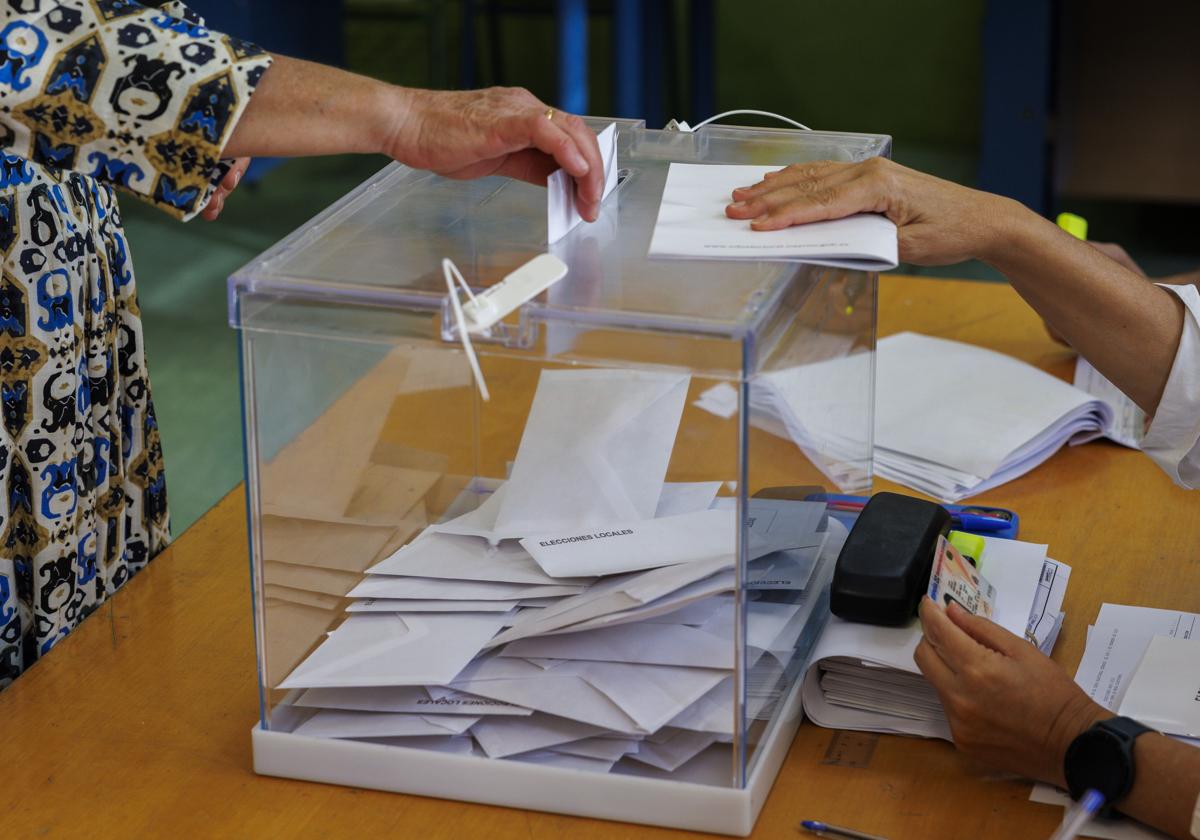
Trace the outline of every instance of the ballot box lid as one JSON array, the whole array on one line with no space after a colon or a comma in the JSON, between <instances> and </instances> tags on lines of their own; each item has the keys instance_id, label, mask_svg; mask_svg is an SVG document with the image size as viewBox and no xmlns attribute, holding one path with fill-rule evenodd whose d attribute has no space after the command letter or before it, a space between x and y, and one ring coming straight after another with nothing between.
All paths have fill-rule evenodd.
<instances>
[{"instance_id":1,"label":"ballot box lid","mask_svg":"<svg viewBox=\"0 0 1200 840\"><path fill-rule=\"evenodd\" d=\"M817 286L831 270L785 262L651 259L647 254L671 162L779 165L826 159L853 161L891 153L888 136L711 125L692 133L647 129L640 121L588 118L594 130L617 122L619 184L606 200L599 221L581 225L558 243L547 243L547 189L499 176L464 182L393 163L233 275L229 282L229 318L234 327L256 329L255 310L281 299L304 300L311 309L378 307L444 311L448 297L441 262L450 257L475 291L488 288L537 255L550 252L568 264L568 276L523 306L522 316L548 322L558 319L626 327L693 331L740 338L765 322L791 288Z\"/></svg>"}]
</instances>

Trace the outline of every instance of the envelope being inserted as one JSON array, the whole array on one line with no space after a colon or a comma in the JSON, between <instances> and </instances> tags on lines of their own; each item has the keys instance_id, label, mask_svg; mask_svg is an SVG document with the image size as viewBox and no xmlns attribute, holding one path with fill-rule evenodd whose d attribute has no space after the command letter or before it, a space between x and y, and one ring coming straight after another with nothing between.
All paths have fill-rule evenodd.
<instances>
[{"instance_id":1,"label":"envelope being inserted","mask_svg":"<svg viewBox=\"0 0 1200 840\"><path fill-rule=\"evenodd\" d=\"M629 370L543 370L508 482L477 510L433 529L441 532L484 536L493 541L526 537L540 533L601 526L607 523L654 518L686 399L690 376Z\"/></svg>"}]
</instances>

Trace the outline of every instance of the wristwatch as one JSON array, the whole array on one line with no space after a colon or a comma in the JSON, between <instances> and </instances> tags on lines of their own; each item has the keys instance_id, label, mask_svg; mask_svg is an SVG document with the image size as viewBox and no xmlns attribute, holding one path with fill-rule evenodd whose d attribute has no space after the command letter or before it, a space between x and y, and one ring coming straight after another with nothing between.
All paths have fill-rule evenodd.
<instances>
[{"instance_id":1,"label":"wristwatch","mask_svg":"<svg viewBox=\"0 0 1200 840\"><path fill-rule=\"evenodd\" d=\"M1095 789L1104 797L1105 805L1101 815L1111 814L1117 804L1130 792L1135 780L1134 743L1140 735L1155 731L1128 717L1116 717L1098 722L1074 739L1065 755L1064 770L1069 792L1076 801L1089 789Z\"/></svg>"}]
</instances>

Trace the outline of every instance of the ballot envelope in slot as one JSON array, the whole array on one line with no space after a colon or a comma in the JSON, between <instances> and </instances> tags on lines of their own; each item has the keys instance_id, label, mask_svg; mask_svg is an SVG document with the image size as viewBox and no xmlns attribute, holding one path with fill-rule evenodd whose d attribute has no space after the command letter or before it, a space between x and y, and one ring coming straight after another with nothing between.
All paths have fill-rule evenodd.
<instances>
[{"instance_id":1,"label":"ballot envelope in slot","mask_svg":"<svg viewBox=\"0 0 1200 840\"><path fill-rule=\"evenodd\" d=\"M251 559L261 717L252 730L255 770L261 774L733 834L748 834L801 720L799 679L829 614L827 588L846 529L819 501L755 494L767 488L804 487L830 493L861 493L871 485L876 274L790 262L652 259L646 255L671 163L784 165L821 159L858 160L890 153L888 137L710 126L689 135L617 120L614 149L621 175L597 219L548 244L546 189L502 178L460 182L393 164L230 278L230 319L240 336ZM547 252L566 265L567 275L470 339L489 398L471 368L442 265L449 258L476 294ZM735 391L739 410L719 417L695 403L716 384Z\"/></svg>"}]
</instances>

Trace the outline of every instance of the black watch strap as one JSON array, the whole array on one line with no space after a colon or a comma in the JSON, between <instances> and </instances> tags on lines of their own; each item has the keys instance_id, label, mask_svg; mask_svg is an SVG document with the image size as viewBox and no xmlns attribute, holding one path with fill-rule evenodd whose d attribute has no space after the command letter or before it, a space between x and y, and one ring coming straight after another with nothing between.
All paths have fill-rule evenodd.
<instances>
[{"instance_id":1,"label":"black watch strap","mask_svg":"<svg viewBox=\"0 0 1200 840\"><path fill-rule=\"evenodd\" d=\"M1064 769L1072 799L1078 800L1089 787L1096 787L1105 798L1105 806L1100 814L1107 816L1115 813L1115 806L1126 796L1133 785L1135 777L1133 750L1136 739L1142 735L1155 730L1127 717L1114 717L1098 722L1076 738L1067 752ZM1102 750L1119 765L1107 768L1110 772L1096 774L1097 767L1089 766L1097 757L1094 752L1097 741L1106 742L1110 745ZM1103 783L1092 784L1091 780L1106 779Z\"/></svg>"},{"instance_id":2,"label":"black watch strap","mask_svg":"<svg viewBox=\"0 0 1200 840\"><path fill-rule=\"evenodd\" d=\"M1138 737L1144 734L1156 731L1129 717L1120 716L1101 721L1093 726L1103 729L1115 735L1132 746L1133 741Z\"/></svg>"}]
</instances>

